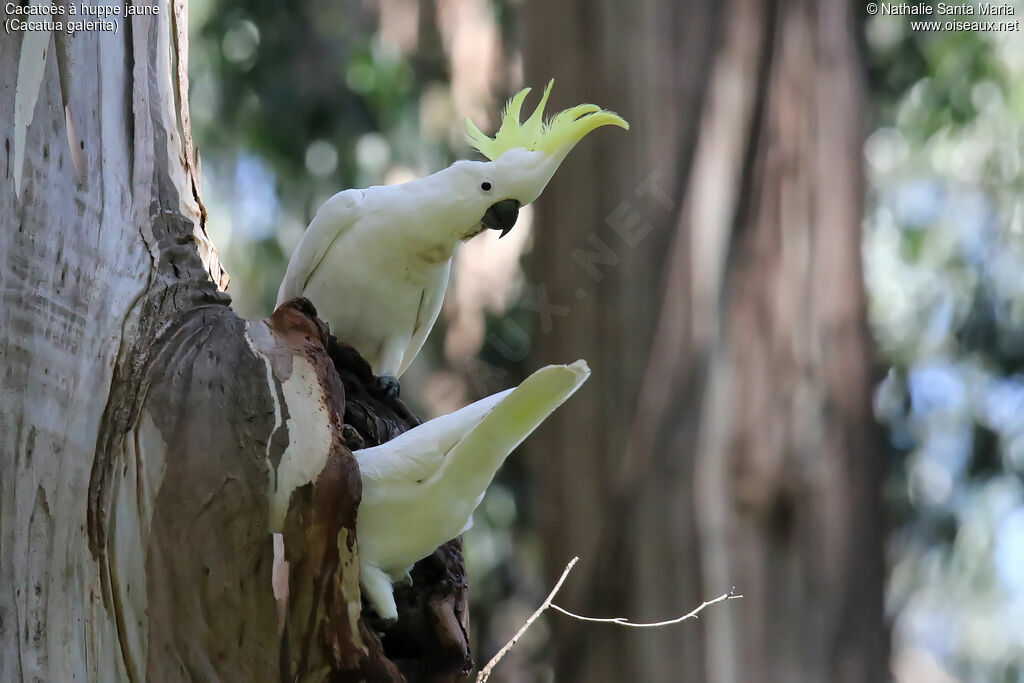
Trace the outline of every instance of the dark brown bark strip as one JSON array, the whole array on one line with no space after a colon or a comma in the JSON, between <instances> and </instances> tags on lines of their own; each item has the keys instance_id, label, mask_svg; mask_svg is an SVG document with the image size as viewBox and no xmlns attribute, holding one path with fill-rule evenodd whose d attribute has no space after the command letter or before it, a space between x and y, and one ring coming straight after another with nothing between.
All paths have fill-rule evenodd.
<instances>
[{"instance_id":1,"label":"dark brown bark strip","mask_svg":"<svg viewBox=\"0 0 1024 683\"><path fill-rule=\"evenodd\" d=\"M350 449L376 446L421 423L399 400L385 400L376 390L378 384L368 365L353 348L326 334L311 304L302 298L282 304L270 322L279 338L302 339L329 396L336 441L323 472L312 487L312 496L300 489L294 495L285 534L285 545L291 570L291 595L296 599L291 614L298 618L289 623L289 649L297 655L294 680L321 680L324 665L332 681L397 681L451 683L463 680L472 668L468 640L468 587L459 539L447 544L412 568L413 586L396 591L400 620L381 637L374 631L375 621L354 617L354 601L359 601L356 515L361 489L358 467Z\"/></svg>"}]
</instances>

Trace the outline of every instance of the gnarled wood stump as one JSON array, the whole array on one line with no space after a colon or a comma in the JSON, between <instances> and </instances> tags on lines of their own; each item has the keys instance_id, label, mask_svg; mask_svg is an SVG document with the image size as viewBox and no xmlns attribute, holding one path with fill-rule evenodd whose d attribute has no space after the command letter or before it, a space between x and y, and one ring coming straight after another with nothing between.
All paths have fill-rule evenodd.
<instances>
[{"instance_id":1,"label":"gnarled wood stump","mask_svg":"<svg viewBox=\"0 0 1024 683\"><path fill-rule=\"evenodd\" d=\"M314 675L314 660L327 665L331 680L454 682L463 680L472 668L468 631L468 587L460 539L453 539L413 567L413 585L396 590L400 620L380 636L375 629L380 623L356 609L358 560L355 528L361 483L352 450L379 445L421 423L399 399L387 399L376 390L377 380L366 361L353 348L329 335L307 299L295 299L280 306L271 324L303 331L316 353L329 357L330 366L323 365L335 416L342 414L341 441L310 491L297 491L290 507L285 537L286 554L291 568L291 596L303 596L290 612L282 652L291 652L282 661L283 672L301 680Z\"/></svg>"}]
</instances>

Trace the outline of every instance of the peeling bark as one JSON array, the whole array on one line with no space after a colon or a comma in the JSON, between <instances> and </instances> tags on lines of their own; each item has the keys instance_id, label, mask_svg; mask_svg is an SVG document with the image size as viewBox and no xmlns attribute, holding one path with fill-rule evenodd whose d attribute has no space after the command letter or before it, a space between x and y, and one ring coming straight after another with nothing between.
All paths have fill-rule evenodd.
<instances>
[{"instance_id":1,"label":"peeling bark","mask_svg":"<svg viewBox=\"0 0 1024 683\"><path fill-rule=\"evenodd\" d=\"M6 155L0 173L0 214L6 217L0 236L0 484L0 680L108 681L247 680L457 681L468 668L465 568L456 541L413 568L417 583L403 595L400 621L382 640L363 617L355 527L361 484L352 448L380 443L420 422L399 402L382 403L368 365L351 349L327 336L311 305L301 299L284 305L268 321L246 322L232 312L215 250L206 235L184 99L174 100L185 92L184 4L176 2L154 17L119 17L117 33L11 36L0 41L0 117ZM289 602L282 621L272 590L274 492L287 485L283 531L289 571ZM324 445L314 464L288 461L289 447Z\"/></svg>"},{"instance_id":2,"label":"peeling bark","mask_svg":"<svg viewBox=\"0 0 1024 683\"><path fill-rule=\"evenodd\" d=\"M468 643L467 583L459 539L447 544L412 568L413 586L397 592L400 619L381 639L374 630L375 622L360 618L361 604L356 539L356 511L361 493L359 469L348 445L360 448L378 445L421 423L398 399L386 400L376 393L377 379L354 349L327 334L308 301L299 298L281 306L270 322L279 339L299 338L318 367L318 375L330 398L334 440L327 464L310 490L295 491L285 527L285 547L290 569L290 605L285 641L293 663L286 672L288 680L321 680L321 672L328 669L335 680L456 682L464 679L472 667Z\"/></svg>"}]
</instances>

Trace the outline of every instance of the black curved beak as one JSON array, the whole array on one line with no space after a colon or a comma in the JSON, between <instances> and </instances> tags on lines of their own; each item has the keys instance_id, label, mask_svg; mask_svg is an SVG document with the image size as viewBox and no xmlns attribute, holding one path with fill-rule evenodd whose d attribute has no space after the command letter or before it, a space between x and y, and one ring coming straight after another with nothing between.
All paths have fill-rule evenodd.
<instances>
[{"instance_id":1,"label":"black curved beak","mask_svg":"<svg viewBox=\"0 0 1024 683\"><path fill-rule=\"evenodd\" d=\"M486 228L494 230L501 230L499 238L505 236L512 228L517 220L520 204L518 200L512 199L507 199L495 203L488 208L481 221Z\"/></svg>"}]
</instances>

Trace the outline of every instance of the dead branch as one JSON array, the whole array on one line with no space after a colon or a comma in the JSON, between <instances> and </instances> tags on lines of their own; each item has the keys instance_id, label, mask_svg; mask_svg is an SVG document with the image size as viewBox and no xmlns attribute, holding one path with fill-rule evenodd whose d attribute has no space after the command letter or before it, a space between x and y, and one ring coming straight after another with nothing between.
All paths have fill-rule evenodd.
<instances>
[{"instance_id":1,"label":"dead branch","mask_svg":"<svg viewBox=\"0 0 1024 683\"><path fill-rule=\"evenodd\" d=\"M623 617L601 618L589 617L576 614L555 604L550 604L550 608L572 618L582 621L596 623L610 623L633 628L654 628L677 624L689 619L697 619L700 612L709 606L729 600L741 598L744 596L735 593L735 587L727 592L711 600L705 602L690 612L680 617L674 619L656 622L632 622Z\"/></svg>"},{"instance_id":2,"label":"dead branch","mask_svg":"<svg viewBox=\"0 0 1024 683\"><path fill-rule=\"evenodd\" d=\"M702 611L709 606L722 602L743 597L735 592L735 588L711 600L705 602L690 612L678 618L657 622L633 622L623 617L601 618L578 615L553 603L553 599L560 589L570 572L580 558L575 556L566 566L554 587L537 610L535 610L513 637L503 646L478 674L475 683L486 683L497 664L515 645L541 614L549 608L580 621L595 623L607 623L634 628L654 628L672 625L691 619L697 619Z\"/></svg>"},{"instance_id":3,"label":"dead branch","mask_svg":"<svg viewBox=\"0 0 1024 683\"><path fill-rule=\"evenodd\" d=\"M552 601L570 572L580 558L574 557L568 564L552 590L538 609L531 615L517 632L485 666L477 676L476 683L485 683L499 662L514 646L536 619L551 606Z\"/></svg>"}]
</instances>

